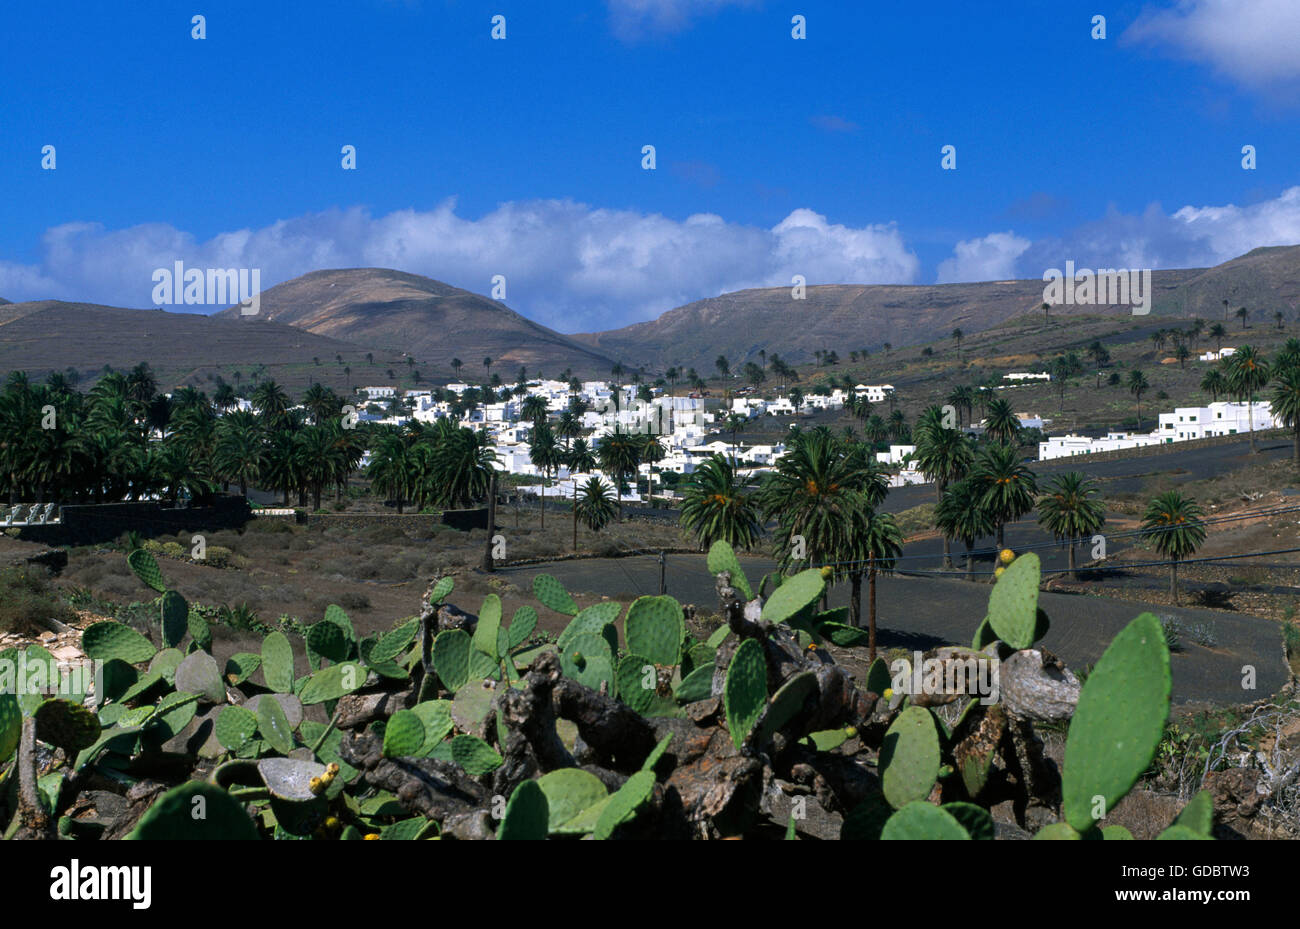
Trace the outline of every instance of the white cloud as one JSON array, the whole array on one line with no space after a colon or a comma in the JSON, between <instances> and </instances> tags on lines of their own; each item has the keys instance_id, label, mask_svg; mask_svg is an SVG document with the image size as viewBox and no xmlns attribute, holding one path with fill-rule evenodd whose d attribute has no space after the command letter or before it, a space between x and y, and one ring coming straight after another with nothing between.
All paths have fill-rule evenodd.
<instances>
[{"instance_id":1,"label":"white cloud","mask_svg":"<svg viewBox=\"0 0 1300 929\"><path fill-rule=\"evenodd\" d=\"M661 35L680 31L690 25L691 21L700 16L714 13L727 6L755 6L758 0L607 0L612 31L622 40L634 40L649 35Z\"/></svg>"},{"instance_id":2,"label":"white cloud","mask_svg":"<svg viewBox=\"0 0 1300 929\"><path fill-rule=\"evenodd\" d=\"M1263 246L1292 245L1300 243L1300 185L1283 191L1277 198L1246 206L1185 206L1169 215L1154 203L1140 214L1125 214L1112 209L1101 219L1078 227L1057 238L1035 242L1017 262L1021 277L1039 278L1047 268L1061 268L1067 259L1075 261L1078 267L1114 267L1162 269L1209 267Z\"/></svg>"},{"instance_id":3,"label":"white cloud","mask_svg":"<svg viewBox=\"0 0 1300 929\"><path fill-rule=\"evenodd\" d=\"M1300 80L1300 56L1297 52L1297 42L1300 38L1300 4L1294 0L1181 0L1173 8L1145 11L1123 35L1123 40L1165 48L1182 57L1209 64L1222 74L1247 85L1259 86Z\"/></svg>"},{"instance_id":4,"label":"white cloud","mask_svg":"<svg viewBox=\"0 0 1300 929\"><path fill-rule=\"evenodd\" d=\"M1015 277L1016 259L1030 247L1031 242L1009 231L990 234L981 238L961 241L955 246L953 257L940 263L938 268L937 283L961 283L1008 279Z\"/></svg>"},{"instance_id":5,"label":"white cloud","mask_svg":"<svg viewBox=\"0 0 1300 929\"><path fill-rule=\"evenodd\" d=\"M797 209L771 230L732 222L712 214L697 214L680 221L655 214L593 208L570 200L509 201L477 220L457 216L453 199L429 211L404 210L373 218L361 208L309 214L260 228L231 231L203 241L163 223L109 231L95 223L72 223L50 229L43 238L41 263L34 267L0 262L0 294L14 300L52 297L133 306L151 306L152 272L180 260L192 268L260 267L263 288L322 268L385 267L424 275L479 293L488 293L494 274L507 277L507 304L536 320L565 332L607 328L653 317L680 304L748 287L789 285L794 274L802 274L809 283L912 283L920 265L893 224L852 227L831 223L812 210Z\"/></svg>"}]
</instances>

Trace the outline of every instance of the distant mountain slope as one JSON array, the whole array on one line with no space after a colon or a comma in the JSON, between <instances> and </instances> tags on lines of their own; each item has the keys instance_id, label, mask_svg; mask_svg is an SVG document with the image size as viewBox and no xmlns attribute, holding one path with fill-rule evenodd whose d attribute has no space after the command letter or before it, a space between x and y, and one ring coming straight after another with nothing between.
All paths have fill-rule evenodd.
<instances>
[{"instance_id":1,"label":"distant mountain slope","mask_svg":"<svg viewBox=\"0 0 1300 929\"><path fill-rule=\"evenodd\" d=\"M818 350L834 350L843 358L852 350L876 350L887 342L899 346L945 339L958 327L968 334L988 329L1027 313L1039 313L1045 285L1041 279L924 286L870 285L808 286L805 300L793 300L789 287L744 290L698 301L669 311L654 320L602 332L573 335L574 339L633 365L661 368L681 364L711 376L717 355L725 355L734 368L766 351L792 362L808 361ZM1229 299L1229 316L1239 305L1249 306L1252 321L1269 322L1279 308L1293 319L1300 304L1300 246L1258 249L1213 268L1157 271L1152 274L1152 316L1200 316L1211 322L1224 318L1223 299ZM1131 322L1131 309L1062 305L1051 308L1052 316L1113 312Z\"/></svg>"},{"instance_id":2,"label":"distant mountain slope","mask_svg":"<svg viewBox=\"0 0 1300 929\"><path fill-rule=\"evenodd\" d=\"M146 360L156 369L174 370L222 365L293 364L313 365L313 356L332 360L340 351L355 359L358 346L279 324L263 324L258 330L256 341L249 339L249 330L227 319L198 315L55 301L36 301L27 303L9 303L0 308L0 370L57 371L70 366L79 370L96 370L107 364L124 368Z\"/></svg>"},{"instance_id":3,"label":"distant mountain slope","mask_svg":"<svg viewBox=\"0 0 1300 929\"><path fill-rule=\"evenodd\" d=\"M263 291L258 317L240 317L236 306L217 315L237 319L241 325L288 324L319 335L406 352L422 363L445 369L454 356L464 361L466 377L481 377L484 357L491 357L495 369L506 379L520 365L552 375L569 366L578 374L607 374L614 361L599 351L531 321L497 301L422 276L384 269L334 269L312 272Z\"/></svg>"}]
</instances>

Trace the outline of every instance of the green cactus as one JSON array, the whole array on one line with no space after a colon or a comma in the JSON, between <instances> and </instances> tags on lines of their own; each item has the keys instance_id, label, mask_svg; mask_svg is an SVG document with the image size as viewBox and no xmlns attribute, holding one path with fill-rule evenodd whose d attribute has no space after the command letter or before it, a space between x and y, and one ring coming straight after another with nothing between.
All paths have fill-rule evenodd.
<instances>
[{"instance_id":1,"label":"green cactus","mask_svg":"<svg viewBox=\"0 0 1300 929\"><path fill-rule=\"evenodd\" d=\"M242 706L226 705L217 715L214 726L214 733L220 745L228 751L233 752L243 747L254 737L258 727L258 721L255 715Z\"/></svg>"},{"instance_id":2,"label":"green cactus","mask_svg":"<svg viewBox=\"0 0 1300 929\"><path fill-rule=\"evenodd\" d=\"M414 642L416 636L419 632L419 618L412 618L386 634L373 646L367 659L367 663L374 667L392 662Z\"/></svg>"},{"instance_id":3,"label":"green cactus","mask_svg":"<svg viewBox=\"0 0 1300 929\"><path fill-rule=\"evenodd\" d=\"M339 606L335 604L331 604L325 609L324 620L334 623L344 630L346 636L350 642L355 642L357 638L355 630L346 612Z\"/></svg>"},{"instance_id":4,"label":"green cactus","mask_svg":"<svg viewBox=\"0 0 1300 929\"><path fill-rule=\"evenodd\" d=\"M1213 828L1213 803L1212 794L1206 790L1201 790L1192 798L1175 819L1171 826L1178 826L1187 828L1203 837L1208 838L1212 836Z\"/></svg>"},{"instance_id":5,"label":"green cactus","mask_svg":"<svg viewBox=\"0 0 1300 929\"><path fill-rule=\"evenodd\" d=\"M580 768L561 768L543 775L536 782L546 797L548 808L548 827L550 832L561 832L568 821L576 817L585 810L606 799L608 795L605 785L594 775Z\"/></svg>"},{"instance_id":6,"label":"green cactus","mask_svg":"<svg viewBox=\"0 0 1300 929\"><path fill-rule=\"evenodd\" d=\"M544 840L548 836L550 817L548 798L536 780L525 780L516 787L507 804L504 816L496 837L501 840Z\"/></svg>"},{"instance_id":7,"label":"green cactus","mask_svg":"<svg viewBox=\"0 0 1300 929\"><path fill-rule=\"evenodd\" d=\"M326 766L311 760L288 758L268 758L256 762L256 769L265 786L274 798L292 803L314 803L321 794L312 785L313 780L323 778L327 772Z\"/></svg>"},{"instance_id":8,"label":"green cactus","mask_svg":"<svg viewBox=\"0 0 1300 929\"><path fill-rule=\"evenodd\" d=\"M495 661L499 656L497 650L502 614L502 605L499 596L490 592L485 598L480 610L476 627L471 643L476 649Z\"/></svg>"},{"instance_id":9,"label":"green cactus","mask_svg":"<svg viewBox=\"0 0 1300 929\"><path fill-rule=\"evenodd\" d=\"M111 620L104 620L91 624L82 634L82 651L91 658L105 661L117 659L132 665L148 661L158 652L147 638L124 624Z\"/></svg>"},{"instance_id":10,"label":"green cactus","mask_svg":"<svg viewBox=\"0 0 1300 929\"><path fill-rule=\"evenodd\" d=\"M704 643L699 643L692 646L687 650L682 663L683 674L688 674L696 669L706 667L710 669L714 667L716 659L716 649Z\"/></svg>"},{"instance_id":11,"label":"green cactus","mask_svg":"<svg viewBox=\"0 0 1300 929\"><path fill-rule=\"evenodd\" d=\"M0 764L5 763L14 753L20 741L23 715L16 696L6 690L0 689Z\"/></svg>"},{"instance_id":12,"label":"green cactus","mask_svg":"<svg viewBox=\"0 0 1300 929\"><path fill-rule=\"evenodd\" d=\"M439 679L448 690L454 693L460 690L469 679L469 657L471 649L471 639L467 632L459 629L444 630L435 638L432 650L432 660Z\"/></svg>"},{"instance_id":13,"label":"green cactus","mask_svg":"<svg viewBox=\"0 0 1300 929\"><path fill-rule=\"evenodd\" d=\"M608 643L603 637L584 633L571 637L560 653L561 668L565 675L592 689L599 689L601 682L608 682L612 696L617 686L614 676L613 658Z\"/></svg>"},{"instance_id":14,"label":"green cactus","mask_svg":"<svg viewBox=\"0 0 1300 929\"><path fill-rule=\"evenodd\" d=\"M993 633L1012 649L1025 649L1033 645L1038 624L1037 605L1041 572L1041 562L1036 554L1030 552L1018 556L996 581L989 599L987 619Z\"/></svg>"},{"instance_id":15,"label":"green cactus","mask_svg":"<svg viewBox=\"0 0 1300 929\"><path fill-rule=\"evenodd\" d=\"M448 576L440 578L429 592L429 601L431 605L436 605L441 603L454 589L454 579Z\"/></svg>"},{"instance_id":16,"label":"green cactus","mask_svg":"<svg viewBox=\"0 0 1300 929\"><path fill-rule=\"evenodd\" d=\"M398 710L389 717L384 733L382 750L383 756L389 758L414 757L420 754L425 742L426 728L421 716L410 710Z\"/></svg>"},{"instance_id":17,"label":"green cactus","mask_svg":"<svg viewBox=\"0 0 1300 929\"><path fill-rule=\"evenodd\" d=\"M827 621L816 623L814 627L817 634L829 640L835 645L846 648L866 645L869 641L869 635L868 630L841 623Z\"/></svg>"},{"instance_id":18,"label":"green cactus","mask_svg":"<svg viewBox=\"0 0 1300 929\"><path fill-rule=\"evenodd\" d=\"M599 816L593 831L593 838L600 840L608 839L617 827L633 818L640 807L651 797L655 784L655 776L652 771L642 770L632 775L619 790L612 794Z\"/></svg>"},{"instance_id":19,"label":"green cactus","mask_svg":"<svg viewBox=\"0 0 1300 929\"><path fill-rule=\"evenodd\" d=\"M220 672L214 659L207 652L197 651L187 656L176 669L175 680L175 690L202 695L208 702L216 704L225 702L226 695Z\"/></svg>"},{"instance_id":20,"label":"green cactus","mask_svg":"<svg viewBox=\"0 0 1300 929\"><path fill-rule=\"evenodd\" d=\"M145 813L127 838L134 840L257 840L259 836L256 828L241 804L222 788L199 781L190 781L166 792ZM203 800L204 817L194 817L195 799Z\"/></svg>"},{"instance_id":21,"label":"green cactus","mask_svg":"<svg viewBox=\"0 0 1300 929\"><path fill-rule=\"evenodd\" d=\"M902 711L887 730L879 755L882 791L889 802L895 809L901 809L911 803L928 797L938 776L941 761L939 739L932 714L927 709L909 706Z\"/></svg>"},{"instance_id":22,"label":"green cactus","mask_svg":"<svg viewBox=\"0 0 1300 929\"><path fill-rule=\"evenodd\" d=\"M563 651L574 636L584 634L601 635L610 643L611 653L618 651L617 631L612 626L623 608L617 601L603 601L587 608L578 613L557 638L556 646Z\"/></svg>"},{"instance_id":23,"label":"green cactus","mask_svg":"<svg viewBox=\"0 0 1300 929\"><path fill-rule=\"evenodd\" d=\"M178 648L165 648L157 653L151 661L148 667L148 674L158 673L169 685L174 684L175 670L184 659L185 655Z\"/></svg>"},{"instance_id":24,"label":"green cactus","mask_svg":"<svg viewBox=\"0 0 1300 929\"><path fill-rule=\"evenodd\" d=\"M640 770L645 771L653 771L661 758L662 758L671 744L674 736L670 733L662 738L644 761Z\"/></svg>"},{"instance_id":25,"label":"green cactus","mask_svg":"<svg viewBox=\"0 0 1300 929\"><path fill-rule=\"evenodd\" d=\"M303 705L311 705L337 699L360 688L366 681L366 670L355 662L345 662L319 670L313 673L298 695Z\"/></svg>"},{"instance_id":26,"label":"green cactus","mask_svg":"<svg viewBox=\"0 0 1300 929\"><path fill-rule=\"evenodd\" d=\"M625 633L629 650L644 656L656 665L675 666L680 663L682 643L685 637L685 626L681 607L674 598L667 596L647 596L636 599L628 609L625 621Z\"/></svg>"},{"instance_id":27,"label":"green cactus","mask_svg":"<svg viewBox=\"0 0 1300 929\"><path fill-rule=\"evenodd\" d=\"M864 686L866 691L875 693L879 696L883 696L885 690L891 688L892 680L887 663L883 659L878 657L869 666Z\"/></svg>"},{"instance_id":28,"label":"green cactus","mask_svg":"<svg viewBox=\"0 0 1300 929\"><path fill-rule=\"evenodd\" d=\"M954 817L961 825L972 840L995 840L995 827L991 816L987 810L975 804L966 802L954 802L943 804L941 809Z\"/></svg>"},{"instance_id":29,"label":"green cactus","mask_svg":"<svg viewBox=\"0 0 1300 929\"><path fill-rule=\"evenodd\" d=\"M549 574L538 574L533 580L533 589L535 598L552 611L573 616L577 615L579 611L577 604L558 580Z\"/></svg>"},{"instance_id":30,"label":"green cactus","mask_svg":"<svg viewBox=\"0 0 1300 929\"><path fill-rule=\"evenodd\" d=\"M658 671L650 660L638 654L627 654L620 660L617 670L617 693L619 698L640 715L648 717L676 716L676 705L672 696L661 696L658 692Z\"/></svg>"},{"instance_id":31,"label":"green cactus","mask_svg":"<svg viewBox=\"0 0 1300 929\"><path fill-rule=\"evenodd\" d=\"M1062 778L1063 811L1068 824L1081 832L1093 827L1094 798L1102 798L1103 815L1114 807L1150 765L1162 737L1169 710L1171 690L1170 655L1157 617L1145 612L1129 623L1113 640L1083 684L1067 737Z\"/></svg>"},{"instance_id":32,"label":"green cactus","mask_svg":"<svg viewBox=\"0 0 1300 929\"><path fill-rule=\"evenodd\" d=\"M1116 823L1111 825L1103 826L1100 831L1103 840L1133 840L1134 838L1130 831L1126 828Z\"/></svg>"},{"instance_id":33,"label":"green cactus","mask_svg":"<svg viewBox=\"0 0 1300 929\"><path fill-rule=\"evenodd\" d=\"M957 818L943 808L918 800L909 803L896 811L885 824L881 833L881 840L970 840L970 836Z\"/></svg>"},{"instance_id":34,"label":"green cactus","mask_svg":"<svg viewBox=\"0 0 1300 929\"><path fill-rule=\"evenodd\" d=\"M508 629L508 649L512 652L529 639L538 624L538 614L532 606L523 605L516 610Z\"/></svg>"},{"instance_id":35,"label":"green cactus","mask_svg":"<svg viewBox=\"0 0 1300 929\"><path fill-rule=\"evenodd\" d=\"M843 727L838 729L824 730L810 733L807 738L815 751L828 752L837 748L856 735L856 730L849 727Z\"/></svg>"},{"instance_id":36,"label":"green cactus","mask_svg":"<svg viewBox=\"0 0 1300 929\"><path fill-rule=\"evenodd\" d=\"M261 667L266 686L272 690L281 693L291 693L294 685L294 664L292 648L286 636L278 631L272 631L263 641L261 653L262 661Z\"/></svg>"},{"instance_id":37,"label":"green cactus","mask_svg":"<svg viewBox=\"0 0 1300 929\"><path fill-rule=\"evenodd\" d=\"M291 727L283 709L278 701L266 696L258 702L256 716L260 735L272 748L284 755L288 755L294 749L294 740Z\"/></svg>"},{"instance_id":38,"label":"green cactus","mask_svg":"<svg viewBox=\"0 0 1300 929\"><path fill-rule=\"evenodd\" d=\"M707 699L712 695L712 682L715 669L711 666L701 666L695 668L679 682L674 691L674 696L677 701L684 704ZM621 676L620 678L620 693L621 691Z\"/></svg>"},{"instance_id":39,"label":"green cactus","mask_svg":"<svg viewBox=\"0 0 1300 929\"><path fill-rule=\"evenodd\" d=\"M54 698L44 701L35 711L36 737L42 741L62 749L69 758L97 742L101 732L101 723L95 714L85 707L66 700Z\"/></svg>"},{"instance_id":40,"label":"green cactus","mask_svg":"<svg viewBox=\"0 0 1300 929\"><path fill-rule=\"evenodd\" d=\"M484 687L484 680L469 681L469 683L457 691L451 703L449 710L455 725L462 730L477 729L490 712L497 691Z\"/></svg>"},{"instance_id":41,"label":"green cactus","mask_svg":"<svg viewBox=\"0 0 1300 929\"><path fill-rule=\"evenodd\" d=\"M503 759L487 742L473 735L461 734L451 740L451 754L454 761L458 764L472 777L480 777L491 772L502 764Z\"/></svg>"},{"instance_id":42,"label":"green cactus","mask_svg":"<svg viewBox=\"0 0 1300 929\"><path fill-rule=\"evenodd\" d=\"M420 720L424 728L422 747L418 755L425 756L453 730L454 724L451 713L452 702L445 700L429 700L416 705L411 710Z\"/></svg>"},{"instance_id":43,"label":"green cactus","mask_svg":"<svg viewBox=\"0 0 1300 929\"><path fill-rule=\"evenodd\" d=\"M760 741L765 742L801 711L809 697L817 692L818 686L815 671L805 671L795 675L785 682L772 697L763 720Z\"/></svg>"},{"instance_id":44,"label":"green cactus","mask_svg":"<svg viewBox=\"0 0 1300 929\"><path fill-rule=\"evenodd\" d=\"M192 639L193 645L202 650L211 652L212 642L212 637L210 625L204 617L191 609L187 617L187 627Z\"/></svg>"},{"instance_id":45,"label":"green cactus","mask_svg":"<svg viewBox=\"0 0 1300 929\"><path fill-rule=\"evenodd\" d=\"M176 692L172 692L163 697L157 704L150 728L151 737L160 745L183 731L196 716L199 699L198 695Z\"/></svg>"},{"instance_id":46,"label":"green cactus","mask_svg":"<svg viewBox=\"0 0 1300 929\"><path fill-rule=\"evenodd\" d=\"M351 653L351 643L344 628L337 623L324 619L308 627L305 637L305 642L309 659L315 659L312 663L313 670L320 668L320 658L324 658L335 664L347 660Z\"/></svg>"},{"instance_id":47,"label":"green cactus","mask_svg":"<svg viewBox=\"0 0 1300 929\"><path fill-rule=\"evenodd\" d=\"M823 594L825 587L825 580L818 569L809 569L787 578L764 604L761 613L762 619L776 623L788 621L806 608L814 604Z\"/></svg>"},{"instance_id":48,"label":"green cactus","mask_svg":"<svg viewBox=\"0 0 1300 929\"><path fill-rule=\"evenodd\" d=\"M732 546L724 540L718 540L713 543L707 555L707 566L709 573L715 576L724 570L730 572L731 580L731 585L743 594L746 600L754 600L754 593L742 569Z\"/></svg>"},{"instance_id":49,"label":"green cactus","mask_svg":"<svg viewBox=\"0 0 1300 929\"><path fill-rule=\"evenodd\" d=\"M766 705L767 693L767 675L766 662L761 645L754 639L745 639L736 650L727 671L724 687L725 714L730 735L737 748L741 747Z\"/></svg>"},{"instance_id":50,"label":"green cactus","mask_svg":"<svg viewBox=\"0 0 1300 929\"><path fill-rule=\"evenodd\" d=\"M165 646L173 648L179 645L188 629L189 606L184 597L175 591L167 590L162 596L160 606L162 637Z\"/></svg>"},{"instance_id":51,"label":"green cactus","mask_svg":"<svg viewBox=\"0 0 1300 929\"><path fill-rule=\"evenodd\" d=\"M226 681L232 686L237 686L245 682L261 665L261 654L243 652L232 655L226 662L223 675Z\"/></svg>"},{"instance_id":52,"label":"green cactus","mask_svg":"<svg viewBox=\"0 0 1300 929\"><path fill-rule=\"evenodd\" d=\"M1082 840L1081 834L1066 822L1059 822L1050 824L1041 829L1033 836L1033 840Z\"/></svg>"},{"instance_id":53,"label":"green cactus","mask_svg":"<svg viewBox=\"0 0 1300 929\"><path fill-rule=\"evenodd\" d=\"M144 549L136 549L128 554L127 559L128 564L139 579L148 586L160 594L167 590L159 567L153 555Z\"/></svg>"}]
</instances>

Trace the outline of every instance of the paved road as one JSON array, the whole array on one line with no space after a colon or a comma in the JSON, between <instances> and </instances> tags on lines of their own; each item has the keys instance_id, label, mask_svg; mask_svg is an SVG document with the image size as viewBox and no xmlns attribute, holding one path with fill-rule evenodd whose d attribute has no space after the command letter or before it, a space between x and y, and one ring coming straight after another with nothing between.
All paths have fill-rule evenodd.
<instances>
[{"instance_id":1,"label":"paved road","mask_svg":"<svg viewBox=\"0 0 1300 929\"><path fill-rule=\"evenodd\" d=\"M1173 657L1173 699L1177 702L1204 701L1219 704L1247 703L1276 692L1288 679L1279 626L1275 622L1257 617L1202 610L1163 607L1158 613L1176 616L1186 623L1211 624L1219 644L1213 650L1187 641ZM925 650L940 644L968 644L986 609L989 587L985 584L943 579L896 576L879 579L877 597L881 647ZM1053 623L1042 644L1075 668L1095 662L1115 635L1144 608L1135 602L1043 592L1039 601ZM659 567L654 557L638 556L618 559L579 560L501 570L517 583L528 584L537 573L551 573L573 591L598 593L622 600L658 592ZM712 609L716 595L702 555L668 555L667 560L667 592L684 602ZM752 584L775 565L768 558L745 558L744 565ZM1256 689L1242 690L1242 665L1256 667ZM831 606L848 605L848 585L840 585L830 596Z\"/></svg>"}]
</instances>

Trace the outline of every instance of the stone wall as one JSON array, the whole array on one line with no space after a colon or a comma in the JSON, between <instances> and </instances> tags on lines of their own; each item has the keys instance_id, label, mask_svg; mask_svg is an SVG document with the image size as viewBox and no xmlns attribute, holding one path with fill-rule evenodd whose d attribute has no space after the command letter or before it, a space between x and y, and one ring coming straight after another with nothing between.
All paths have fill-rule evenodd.
<instances>
[{"instance_id":1,"label":"stone wall","mask_svg":"<svg viewBox=\"0 0 1300 929\"><path fill-rule=\"evenodd\" d=\"M251 510L245 498L239 495L216 494L211 505L174 508L162 502L132 502L90 505L70 504L61 507L61 522L57 524L20 527L19 539L52 545L85 545L111 542L132 529L147 538L184 532L198 532L242 528L251 517Z\"/></svg>"}]
</instances>

